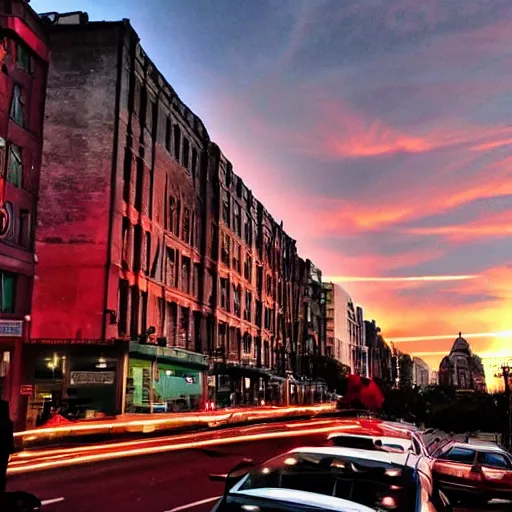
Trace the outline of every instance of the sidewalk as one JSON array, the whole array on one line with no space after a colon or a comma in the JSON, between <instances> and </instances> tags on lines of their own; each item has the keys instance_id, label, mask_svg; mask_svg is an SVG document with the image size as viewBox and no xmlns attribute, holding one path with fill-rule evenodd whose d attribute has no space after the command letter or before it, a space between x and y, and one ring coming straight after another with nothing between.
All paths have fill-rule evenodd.
<instances>
[{"instance_id":1,"label":"sidewalk","mask_svg":"<svg viewBox=\"0 0 512 512\"><path fill-rule=\"evenodd\" d=\"M75 422L64 423L57 426L41 427L15 433L16 444L23 447L27 447L33 444L67 438L100 435L118 435L134 433L150 434L180 429L212 428L225 425L247 423L270 419L274 419L305 416L311 416L335 410L335 402L312 406L276 407L232 408L208 412L137 414L126 414L117 416L116 418L96 421L87 420Z\"/></svg>"}]
</instances>

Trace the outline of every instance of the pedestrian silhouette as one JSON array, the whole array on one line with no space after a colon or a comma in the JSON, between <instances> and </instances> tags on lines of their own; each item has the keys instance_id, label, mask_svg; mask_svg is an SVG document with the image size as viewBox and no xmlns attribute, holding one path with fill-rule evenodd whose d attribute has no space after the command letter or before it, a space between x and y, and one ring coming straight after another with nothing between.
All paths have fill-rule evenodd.
<instances>
[{"instance_id":1,"label":"pedestrian silhouette","mask_svg":"<svg viewBox=\"0 0 512 512\"><path fill-rule=\"evenodd\" d=\"M9 406L8 401L0 400L0 497L5 493L6 483L6 477L7 467L10 456L14 451L14 445L13 424L9 415Z\"/></svg>"}]
</instances>

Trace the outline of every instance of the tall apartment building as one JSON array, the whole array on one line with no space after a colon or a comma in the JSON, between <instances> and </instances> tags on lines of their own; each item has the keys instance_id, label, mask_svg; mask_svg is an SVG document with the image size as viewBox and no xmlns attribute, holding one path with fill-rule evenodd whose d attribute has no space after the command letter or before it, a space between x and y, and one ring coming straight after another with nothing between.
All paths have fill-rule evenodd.
<instances>
[{"instance_id":1,"label":"tall apartment building","mask_svg":"<svg viewBox=\"0 0 512 512\"><path fill-rule=\"evenodd\" d=\"M430 385L431 382L430 369L428 365L425 361L418 357L413 357L413 384L421 388L424 388Z\"/></svg>"},{"instance_id":2,"label":"tall apartment building","mask_svg":"<svg viewBox=\"0 0 512 512\"><path fill-rule=\"evenodd\" d=\"M365 341L366 333L362 307L356 307L348 293L340 286L333 283L325 283L324 287L326 295L327 309L327 348L328 354L350 367L352 372L365 376L369 376L368 353L368 348Z\"/></svg>"},{"instance_id":3,"label":"tall apartment building","mask_svg":"<svg viewBox=\"0 0 512 512\"><path fill-rule=\"evenodd\" d=\"M137 35L128 22L90 22L84 12L65 15L46 15L51 53L46 112L45 145L38 215L37 254L39 259L33 305L32 328L27 355L28 375L36 390L28 405L27 422L34 425L50 406L64 405L78 414L93 416L127 411L134 412L200 408L209 395L220 401L282 401L291 390L285 371L297 371L307 285L306 263L298 257L294 241L281 228L233 171L232 165L212 141L203 123L181 100L142 49Z\"/></svg>"},{"instance_id":4,"label":"tall apartment building","mask_svg":"<svg viewBox=\"0 0 512 512\"><path fill-rule=\"evenodd\" d=\"M1 68L0 77L0 397L10 402L12 417L18 427L22 424L23 413L19 396L32 393L30 386L26 386L22 369L24 343L30 335L30 309L33 286L35 264L34 249L34 230L41 158L43 117L48 57L45 34L38 16L24 0L0 1L0 30L1 34L0 53Z\"/></svg>"}]
</instances>

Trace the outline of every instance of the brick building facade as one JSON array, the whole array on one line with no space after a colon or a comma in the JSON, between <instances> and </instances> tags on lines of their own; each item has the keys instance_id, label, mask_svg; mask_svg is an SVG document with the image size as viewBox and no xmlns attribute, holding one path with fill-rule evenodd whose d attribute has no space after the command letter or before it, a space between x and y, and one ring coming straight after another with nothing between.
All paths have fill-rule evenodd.
<instances>
[{"instance_id":1,"label":"brick building facade","mask_svg":"<svg viewBox=\"0 0 512 512\"><path fill-rule=\"evenodd\" d=\"M0 397L10 401L11 415L17 426L21 425L20 394L31 391L23 389L24 377L22 372L23 340L29 336L30 322L30 308L35 267L34 246L34 228L41 156L43 117L48 56L44 33L39 18L25 1L0 1L0 30L1 34L0 53L1 68L0 75Z\"/></svg>"},{"instance_id":2,"label":"brick building facade","mask_svg":"<svg viewBox=\"0 0 512 512\"><path fill-rule=\"evenodd\" d=\"M188 409L202 407L208 395L221 401L288 401L290 386L284 384L286 371L297 371L307 285L306 264L299 257L294 243L233 171L232 165L212 141L200 119L189 110L144 52L130 22L89 22L85 13L73 13L61 18L57 15L46 15L52 56L48 81L44 155L38 215L37 254L39 259L34 296L28 367L36 392L28 408L28 424L34 424L46 414L48 407L62 405L80 415L88 414ZM307 355L302 346L300 358Z\"/></svg>"}]
</instances>

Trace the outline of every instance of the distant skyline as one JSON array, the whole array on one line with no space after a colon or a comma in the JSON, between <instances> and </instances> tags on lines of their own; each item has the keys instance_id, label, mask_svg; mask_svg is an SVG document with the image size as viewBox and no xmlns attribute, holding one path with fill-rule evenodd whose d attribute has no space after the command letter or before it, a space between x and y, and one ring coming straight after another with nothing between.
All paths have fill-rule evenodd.
<instances>
[{"instance_id":1,"label":"distant skyline","mask_svg":"<svg viewBox=\"0 0 512 512\"><path fill-rule=\"evenodd\" d=\"M512 355L512 7L510 0L465 0L461 2L397 0L291 0L244 2L237 0L158 0L111 2L100 0L32 0L31 5L37 12L87 10L92 21L130 18L145 50L187 104L203 120L213 140L218 143L239 174L276 219L283 220L286 231L297 240L301 256L312 259L325 276L333 276L365 310L366 318L376 320L387 340L397 342L403 351L420 355L434 369L461 330L478 355Z\"/></svg>"}]
</instances>

